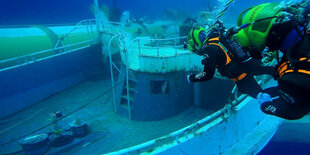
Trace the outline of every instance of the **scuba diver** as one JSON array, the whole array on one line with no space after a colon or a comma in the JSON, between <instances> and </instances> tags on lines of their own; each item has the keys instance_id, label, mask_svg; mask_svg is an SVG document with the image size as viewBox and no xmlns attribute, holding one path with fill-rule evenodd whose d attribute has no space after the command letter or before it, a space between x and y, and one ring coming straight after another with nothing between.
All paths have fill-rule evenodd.
<instances>
[{"instance_id":1,"label":"scuba diver","mask_svg":"<svg viewBox=\"0 0 310 155\"><path fill-rule=\"evenodd\" d=\"M204 27L202 27L197 24L190 30L187 36L188 49L198 55L203 56L201 63L204 65L204 69L201 73L197 74L192 73L186 77L189 83L193 82L197 82L209 80L214 76L216 68L221 75L227 77L236 83L239 91L250 96L254 98L258 95L258 93L263 91L260 86L254 78L254 75L270 74L271 75L275 73L274 67L265 66L261 66L260 61L251 58L247 53L232 36L234 35L232 28L226 31L221 21L218 21L213 29L212 29L208 35Z\"/></svg>"},{"instance_id":2,"label":"scuba diver","mask_svg":"<svg viewBox=\"0 0 310 155\"><path fill-rule=\"evenodd\" d=\"M272 3L265 3L251 8L246 15L241 15L244 17L239 24L252 23L249 27L245 28L236 35L241 44L254 47L256 48L257 55L263 55L264 53L262 49L266 47L271 51L276 51L277 55L278 63L275 67L277 71L278 86L267 88L265 91L258 94L257 99L261 105L261 109L264 113L290 120L294 120L299 119L306 115L310 112L310 104L309 100L310 90L310 36L307 31L309 22L310 7L308 2L304 1L300 3L288 3L284 4ZM260 20L263 22L254 22Z\"/></svg>"}]
</instances>

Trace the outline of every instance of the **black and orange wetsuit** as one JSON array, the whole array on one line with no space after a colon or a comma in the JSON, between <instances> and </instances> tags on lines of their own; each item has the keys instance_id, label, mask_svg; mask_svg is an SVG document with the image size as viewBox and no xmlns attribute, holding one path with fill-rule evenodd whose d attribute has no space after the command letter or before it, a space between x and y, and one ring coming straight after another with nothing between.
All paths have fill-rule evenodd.
<instances>
[{"instance_id":1,"label":"black and orange wetsuit","mask_svg":"<svg viewBox=\"0 0 310 155\"><path fill-rule=\"evenodd\" d=\"M201 54L204 58L201 63L204 65L204 70L200 73L196 75L192 75L190 78L190 81L195 82L210 80L214 75L216 67L220 74L227 77L232 80L236 83L239 91L245 94L247 94L256 99L257 94L263 91L253 76L256 75L269 74L273 74L275 68L266 66L261 66L260 60L255 60L248 56L247 56L241 60L234 55L233 53L228 51L226 47L220 43L220 38L216 36L206 41L204 47L202 47Z\"/></svg>"},{"instance_id":2,"label":"black and orange wetsuit","mask_svg":"<svg viewBox=\"0 0 310 155\"><path fill-rule=\"evenodd\" d=\"M284 55L280 63L276 66L278 73L278 87L267 88L266 92L277 98L271 102L267 102L263 103L261 107L262 111L268 114L275 115L279 117L292 120L301 118L306 115L310 112L310 101L309 97L310 93L310 41L307 36L301 43L296 45L289 51L284 52ZM287 56L287 53L292 53L289 59Z\"/></svg>"}]
</instances>

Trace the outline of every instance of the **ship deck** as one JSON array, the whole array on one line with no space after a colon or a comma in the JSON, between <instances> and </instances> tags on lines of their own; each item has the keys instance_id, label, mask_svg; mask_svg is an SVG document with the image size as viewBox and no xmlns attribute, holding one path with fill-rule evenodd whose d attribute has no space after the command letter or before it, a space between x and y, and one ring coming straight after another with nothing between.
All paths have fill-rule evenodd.
<instances>
[{"instance_id":1,"label":"ship deck","mask_svg":"<svg viewBox=\"0 0 310 155\"><path fill-rule=\"evenodd\" d=\"M33 134L38 133L51 132L53 128L52 122L50 118L50 114L56 111L61 111L64 117L58 122L59 126L66 129L69 123L76 119L84 120L88 123L89 132L87 136L82 138L77 138L70 144L63 147L50 147L47 154L56 154L60 153L71 154L99 154L106 153L129 147L166 135L191 124L213 113L212 111L208 111L195 106L190 107L185 111L174 116L160 121L134 121L129 119L114 112L112 96L111 81L107 76L101 74L91 79L52 96L30 107L5 118L0 121L0 152L5 154L14 153L18 153L22 154L22 149L17 140Z\"/></svg>"}]
</instances>

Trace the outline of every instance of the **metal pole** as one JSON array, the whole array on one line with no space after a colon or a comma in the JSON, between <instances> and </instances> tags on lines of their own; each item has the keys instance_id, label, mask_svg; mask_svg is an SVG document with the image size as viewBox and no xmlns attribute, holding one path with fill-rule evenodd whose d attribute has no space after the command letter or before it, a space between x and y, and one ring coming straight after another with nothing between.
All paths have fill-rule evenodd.
<instances>
[{"instance_id":1,"label":"metal pole","mask_svg":"<svg viewBox=\"0 0 310 155\"><path fill-rule=\"evenodd\" d=\"M175 48L174 46L175 50L175 57L177 54L177 40L175 38Z\"/></svg>"},{"instance_id":2,"label":"metal pole","mask_svg":"<svg viewBox=\"0 0 310 155\"><path fill-rule=\"evenodd\" d=\"M138 45L139 53L139 57L141 55L140 46L140 40L138 40Z\"/></svg>"},{"instance_id":3,"label":"metal pole","mask_svg":"<svg viewBox=\"0 0 310 155\"><path fill-rule=\"evenodd\" d=\"M129 74L129 67L128 69L129 63L128 65L129 59L128 61L129 47L126 51L126 78L127 92L127 99L128 113L130 121L132 119L131 112L131 108L129 94L129 79L127 78L129 78L128 74L129 76L128 72ZM130 44L129 45L130 47Z\"/></svg>"},{"instance_id":4,"label":"metal pole","mask_svg":"<svg viewBox=\"0 0 310 155\"><path fill-rule=\"evenodd\" d=\"M100 26L101 20L99 18L99 9L98 0L94 0L94 8L95 18L97 29L98 34L100 31ZM102 38L100 36L99 34L99 38Z\"/></svg>"},{"instance_id":5,"label":"metal pole","mask_svg":"<svg viewBox=\"0 0 310 155\"><path fill-rule=\"evenodd\" d=\"M113 0L113 9L116 9L117 7L117 0Z\"/></svg>"},{"instance_id":6,"label":"metal pole","mask_svg":"<svg viewBox=\"0 0 310 155\"><path fill-rule=\"evenodd\" d=\"M157 52L157 56L159 56L159 48L158 41L156 41Z\"/></svg>"},{"instance_id":7,"label":"metal pole","mask_svg":"<svg viewBox=\"0 0 310 155\"><path fill-rule=\"evenodd\" d=\"M116 98L115 95L114 80L113 71L112 64L111 49L110 47L111 45L112 40L116 37L120 35L118 34L114 36L113 36L110 40L108 44L109 59L110 65L110 71L111 75L110 73L111 77L112 89L113 100L114 106L114 111L117 112Z\"/></svg>"}]
</instances>

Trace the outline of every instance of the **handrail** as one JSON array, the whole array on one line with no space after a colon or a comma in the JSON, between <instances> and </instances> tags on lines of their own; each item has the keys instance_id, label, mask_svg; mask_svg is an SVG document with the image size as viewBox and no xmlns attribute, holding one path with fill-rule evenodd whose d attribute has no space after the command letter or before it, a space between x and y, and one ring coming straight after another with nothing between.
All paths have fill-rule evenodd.
<instances>
[{"instance_id":1,"label":"handrail","mask_svg":"<svg viewBox=\"0 0 310 155\"><path fill-rule=\"evenodd\" d=\"M169 38L161 39L157 39L153 38L149 39L143 38L139 38L136 40L140 40L153 41L164 41L171 40L184 39L187 37L185 36L180 37Z\"/></svg>"},{"instance_id":2,"label":"handrail","mask_svg":"<svg viewBox=\"0 0 310 155\"><path fill-rule=\"evenodd\" d=\"M110 39L110 40L108 44L108 50L109 58L110 66L110 70L111 82L112 86L114 85L114 81L113 70L112 63L113 65L112 59L111 48L111 44L112 40L121 35L119 34L115 35ZM113 99L114 107L114 111L117 112L116 98L115 93L115 88L113 88L112 91Z\"/></svg>"},{"instance_id":3,"label":"handrail","mask_svg":"<svg viewBox=\"0 0 310 155\"><path fill-rule=\"evenodd\" d=\"M2 64L10 62L17 61L21 60L22 62L21 63L17 62L18 63L12 66L8 66L1 69L0 70L1 71L6 69L11 68L25 64L30 61L30 62L35 61L37 61L33 58L38 55L50 52L59 50L59 52L51 54L52 55L58 54L64 52L62 51L67 51L64 49L69 48L66 50L72 50L73 45L74 46L81 45L87 43L91 43L96 42L97 39L93 33L95 32L93 28L92 27L92 23L95 22L95 19L86 19L79 21L70 31L59 38L53 48L48 49L32 53L25 55L15 57L2 60L0 60L0 64ZM79 42L77 43L71 43L70 45L69 38L71 37L68 37L70 34L76 30L81 28L80 25L87 26L82 28L87 28L88 40ZM61 45L65 38L68 38L66 42L69 44L67 45ZM27 60L30 58L32 60ZM91 26L91 28L88 27Z\"/></svg>"},{"instance_id":4,"label":"handrail","mask_svg":"<svg viewBox=\"0 0 310 155\"><path fill-rule=\"evenodd\" d=\"M74 46L86 43L96 41L94 40L86 40L88 41L84 41L76 43L75 43L68 45L63 46L55 48L48 49L46 50L40 51L33 53L32 53L25 55L17 57L10 58L8 59L0 60L0 63L4 63L20 59L26 58L37 55L46 53L52 51L63 49L71 46Z\"/></svg>"},{"instance_id":5,"label":"handrail","mask_svg":"<svg viewBox=\"0 0 310 155\"><path fill-rule=\"evenodd\" d=\"M121 70L117 68L117 66L113 63L111 49L111 45L112 41L116 38L118 38L119 46L121 49L120 45L121 47L120 43L124 41L124 37L126 40L126 33L122 31L119 32L118 32L113 36L112 36L108 43L108 53L109 57L110 71L111 81L112 87L114 84L113 67L114 66L120 73L121 71ZM128 77L129 79L128 72L128 63L126 63L126 80L127 98L129 98L129 88ZM114 87L112 91L114 107L114 111L117 112L118 108L118 106L116 102L115 90ZM130 103L128 99L127 101L128 111L128 115L131 120L131 112ZM124 46L127 43L123 43ZM129 58L127 57L126 57L127 59Z\"/></svg>"},{"instance_id":6,"label":"handrail","mask_svg":"<svg viewBox=\"0 0 310 155\"><path fill-rule=\"evenodd\" d=\"M179 39L183 39L187 37L185 36L181 37L170 38L164 39L150 39L140 38L134 39L130 41L128 47L130 47L131 46L133 42L142 40L145 41L163 41L174 40L174 41ZM153 46L147 46L150 47L155 47ZM175 47L174 45L173 47Z\"/></svg>"},{"instance_id":7,"label":"handrail","mask_svg":"<svg viewBox=\"0 0 310 155\"><path fill-rule=\"evenodd\" d=\"M132 147L127 148L113 152L107 153L108 155L121 154L126 154L131 152L132 151L139 151L141 154L140 150L146 147L152 147L152 145L159 145L161 144L157 144L163 141L166 142L167 142L167 140L173 141L174 140L180 138L180 136L187 136L189 139L188 135L194 133L199 129L209 124L209 123L218 119L223 119L222 114L223 116L226 111L225 107L223 107L223 108L208 116L190 125L176 131L167 135L148 141ZM238 104L236 104L232 106L234 107L236 106L243 101L239 101ZM155 148L157 147L155 146L154 146Z\"/></svg>"},{"instance_id":8,"label":"handrail","mask_svg":"<svg viewBox=\"0 0 310 155\"><path fill-rule=\"evenodd\" d=\"M80 45L82 44L95 42L97 40L90 40L86 41L83 41L81 42L68 45L56 48L57 49L50 49L33 53L26 55L18 57L11 58L11 60L11 61L7 61L9 59L2 60L1 59L0 64L2 63L14 61L12 60L16 60L16 61L23 58L24 58L25 61L25 59L30 57L29 55L33 56L51 51L58 50L69 47ZM28 61L23 62L25 63L17 64L12 66L4 67L6 68L1 68L0 71L6 70L12 68L13 68L24 65L28 64L28 62L33 62L38 61L43 59L53 57L51 56L61 55L66 53L68 52L60 52L49 56L40 58L40 59ZM79 47L82 48L84 47ZM86 45L85 47L87 47Z\"/></svg>"},{"instance_id":9,"label":"handrail","mask_svg":"<svg viewBox=\"0 0 310 155\"><path fill-rule=\"evenodd\" d=\"M109 21L102 21L102 23L106 23L119 25L123 27L125 27L125 25L121 23L117 22Z\"/></svg>"},{"instance_id":10,"label":"handrail","mask_svg":"<svg viewBox=\"0 0 310 155\"><path fill-rule=\"evenodd\" d=\"M186 138L190 138L190 136L189 135L194 133L198 130L202 128L212 122L215 121L220 124L220 122L216 120L221 119L225 119L225 115L227 112L227 107L224 107L210 115L187 126L174 132L164 136L145 142L135 146L116 151L107 153L108 155L125 154L133 153L132 151L138 152L140 153L144 152L143 148L150 147L152 147L151 151L152 150L153 150L159 146L161 141L162 142L173 141L183 136L186 136ZM242 105L241 103L243 102L245 98L249 97L250 96L246 95L243 94L235 98L234 103L233 101L229 107L230 109L234 108L240 105ZM234 87L232 91L232 92L236 92L238 88ZM217 124L212 124L210 125L214 126ZM231 116L232 113L227 114ZM260 83L262 82L261 80ZM147 151L149 150L144 150Z\"/></svg>"},{"instance_id":11,"label":"handrail","mask_svg":"<svg viewBox=\"0 0 310 155\"><path fill-rule=\"evenodd\" d=\"M135 43L133 42L138 42L138 46L139 54L138 56L142 56L141 53L141 48L148 49L157 49L157 54L159 57L159 49L166 48L174 48L175 50L175 54L172 56L176 56L178 55L177 50L184 45L178 45L177 42L179 39L183 39L187 37L186 36L182 36L182 37L169 38L163 39L152 39L138 38L131 40L128 44L128 54L130 51L130 47ZM140 40L143 41L170 41L168 40L174 41L174 46L159 46L158 42L156 45L157 46L150 46L144 45L140 45Z\"/></svg>"},{"instance_id":12,"label":"handrail","mask_svg":"<svg viewBox=\"0 0 310 155\"><path fill-rule=\"evenodd\" d=\"M176 46L160 46L156 47L152 46L140 46L140 48L148 49L161 48L159 49L168 48L176 48L180 49L178 48L183 48L183 45L178 45Z\"/></svg>"},{"instance_id":13,"label":"handrail","mask_svg":"<svg viewBox=\"0 0 310 155\"><path fill-rule=\"evenodd\" d=\"M84 22L86 22L85 26L86 25L87 30L88 30L88 24L89 26L93 20L94 23L95 21L95 19L85 19L80 21L69 31L69 32L65 34L57 40L57 42L54 47L55 48L59 46L57 45L59 45L61 41L63 41L64 38L68 37L68 35L72 33L74 30L78 29L78 26L83 25ZM88 34L92 33L94 32L90 32L86 31L88 32ZM90 24L87 23L88 21Z\"/></svg>"}]
</instances>

